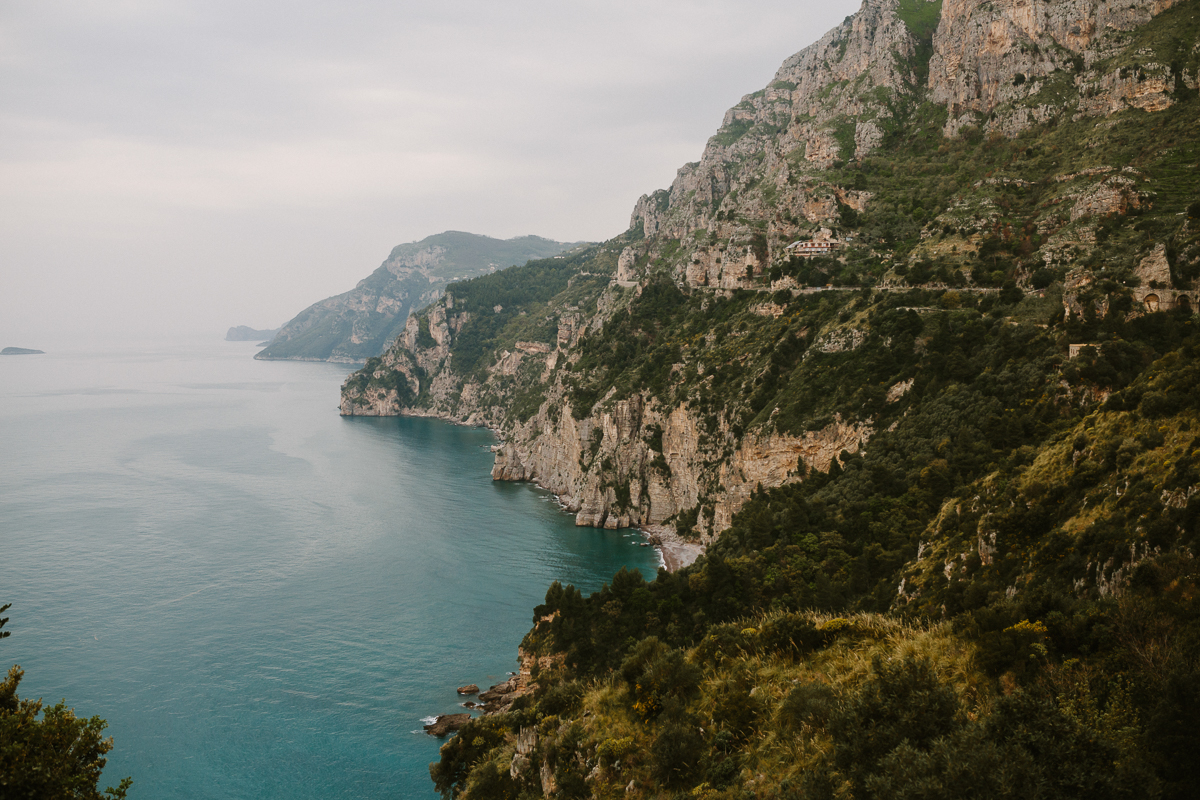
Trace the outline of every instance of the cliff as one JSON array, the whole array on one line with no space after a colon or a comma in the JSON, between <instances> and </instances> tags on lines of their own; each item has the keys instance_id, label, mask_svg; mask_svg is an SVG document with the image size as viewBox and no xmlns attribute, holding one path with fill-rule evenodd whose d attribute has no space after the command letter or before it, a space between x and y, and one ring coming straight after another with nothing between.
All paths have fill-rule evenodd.
<instances>
[{"instance_id":1,"label":"cliff","mask_svg":"<svg viewBox=\"0 0 1200 800\"><path fill-rule=\"evenodd\" d=\"M566 258L529 265L543 276L535 294L522 293L531 280L514 274L462 283L425 311L410 317L390 350L346 383L342 414L425 414L501 430L493 478L536 481L559 495L581 526L670 526L706 542L726 527L754 491L789 484L864 446L906 403L897 387L912 385L917 373L896 368L878 374L892 400L836 402L803 388L832 363L852 363L873 337L867 309L895 307L891 297L916 285L954 293L936 306L995 304L1003 289L1062 297L1066 313L1082 315L1087 304L1105 308L1117 280L1125 303L1195 306L1198 263L1194 229L1176 215L1196 183L1173 166L1186 159L1198 56L1185 40L1194 14L1185 6L1173 21L1147 25L1170 6L1159 2L1117 12L1100 5L1021 6L868 0L858 14L784 62L771 84L731 109L698 163L683 166L671 188L637 200L628 233ZM1107 236L1116 219L1140 214L1157 203L1155 213L1137 226L1173 237L1171 245ZM1188 109L1169 120L1177 149L1159 147L1142 133L1182 101ZM1028 99L1045 97L1048 83L1071 95L1033 114ZM1132 94L1120 77L1136 62L1144 92ZM1159 62L1170 64L1177 81L1156 84L1150 78ZM798 256L797 244L826 245L816 256ZM1116 123L1129 133L1114 140L1105 134ZM1152 85L1166 99L1142 103Z\"/></svg>"},{"instance_id":2,"label":"cliff","mask_svg":"<svg viewBox=\"0 0 1200 800\"><path fill-rule=\"evenodd\" d=\"M706 551L693 563L649 581L624 570L592 596L552 584L521 647L548 665L531 676L539 688L503 713L470 722L430 769L436 786L449 797L627 797L1193 797L1200 673L1200 367L1200 92L1199 3L868 0L855 16L785 62L770 85L733 107L697 162L683 167L670 187L639 198L628 230L597 246L453 286L441 300L410 316L395 344L344 383L342 414L421 414L496 428L495 480L534 480L558 493L581 525L672 531Z\"/></svg>"},{"instance_id":3,"label":"cliff","mask_svg":"<svg viewBox=\"0 0 1200 800\"><path fill-rule=\"evenodd\" d=\"M315 303L290 320L256 358L267 360L283 359L356 363L382 353L402 329L409 312L435 300L450 283L485 274L536 258L550 257L576 245L530 236L501 240L475 234L449 231L411 243L397 245L378 269L347 292Z\"/></svg>"}]
</instances>

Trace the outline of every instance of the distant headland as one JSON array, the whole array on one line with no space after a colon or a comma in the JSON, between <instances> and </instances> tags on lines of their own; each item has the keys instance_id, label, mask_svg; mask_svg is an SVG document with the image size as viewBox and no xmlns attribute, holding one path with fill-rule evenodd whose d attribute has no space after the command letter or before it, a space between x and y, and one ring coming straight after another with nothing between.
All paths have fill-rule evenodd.
<instances>
[{"instance_id":1,"label":"distant headland","mask_svg":"<svg viewBox=\"0 0 1200 800\"><path fill-rule=\"evenodd\" d=\"M31 349L16 347L6 347L0 350L0 355L19 355L40 354L44 354L44 351L36 349Z\"/></svg>"},{"instance_id":2,"label":"distant headland","mask_svg":"<svg viewBox=\"0 0 1200 800\"><path fill-rule=\"evenodd\" d=\"M279 330L278 328L261 330L251 328L247 326L236 326L229 328L225 337L225 341L240 341L269 340L273 339Z\"/></svg>"}]
</instances>

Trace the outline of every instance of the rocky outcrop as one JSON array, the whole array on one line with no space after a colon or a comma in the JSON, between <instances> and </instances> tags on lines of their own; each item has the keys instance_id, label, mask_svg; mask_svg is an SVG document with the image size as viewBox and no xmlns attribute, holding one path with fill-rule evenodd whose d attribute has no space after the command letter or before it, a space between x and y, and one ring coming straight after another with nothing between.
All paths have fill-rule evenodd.
<instances>
[{"instance_id":1,"label":"rocky outcrop","mask_svg":"<svg viewBox=\"0 0 1200 800\"><path fill-rule=\"evenodd\" d=\"M947 134L952 135L965 124L972 124L1006 104L1020 104L1037 95L1045 80L1057 73L1075 74L1075 83L1082 89L1081 112L1103 115L1131 107L1157 111L1171 105L1173 88L1170 71L1165 65L1146 65L1132 75L1126 69L1100 74L1089 69L1094 61L1103 59L1119 39L1113 34L1133 30L1174 5L1179 0L1158 0L1120 4L1097 0L943 0L941 19L933 39L933 52L929 66L930 100L948 107ZM1015 108L988 126L1012 137L1031 124L1063 111L1050 105L1038 109Z\"/></svg>"},{"instance_id":2,"label":"rocky outcrop","mask_svg":"<svg viewBox=\"0 0 1200 800\"><path fill-rule=\"evenodd\" d=\"M429 735L441 738L459 730L471 720L471 715L467 713L457 713L459 714L438 715L433 722L423 725L425 732Z\"/></svg>"},{"instance_id":3,"label":"rocky outcrop","mask_svg":"<svg viewBox=\"0 0 1200 800\"><path fill-rule=\"evenodd\" d=\"M1135 178L1124 174L1116 174L1090 186L1075 196L1070 215L1071 222L1089 215L1099 217L1115 214L1125 215L1142 206L1145 201L1138 190Z\"/></svg>"},{"instance_id":4,"label":"rocky outcrop","mask_svg":"<svg viewBox=\"0 0 1200 800\"><path fill-rule=\"evenodd\" d=\"M533 692L535 687L531 684L527 675L518 674L503 683L493 686L487 691L480 693L479 699L484 701L482 707L486 714L501 713L508 710L517 699Z\"/></svg>"},{"instance_id":5,"label":"rocky outcrop","mask_svg":"<svg viewBox=\"0 0 1200 800\"><path fill-rule=\"evenodd\" d=\"M906 64L919 42L897 15L898 0L866 0L858 12L814 43L785 61L767 89L748 95L727 112L720 129L708 143L699 161L682 166L670 188L638 199L631 217L631 228L641 226L646 237L684 238L702 228L714 238L748 237L751 232L734 221L734 215L767 220L766 248L753 259L742 249L721 253L699 247L681 279L692 285L729 290L744 287L774 251L776 237L790 237L811 225L826 224L838 216L837 188L813 176L837 162L862 158L881 146L892 110L886 96L915 90Z\"/></svg>"},{"instance_id":6,"label":"rocky outcrop","mask_svg":"<svg viewBox=\"0 0 1200 800\"><path fill-rule=\"evenodd\" d=\"M703 539L723 530L756 489L775 487L801 478L808 470L826 471L842 451L857 452L874 433L869 425L844 423L840 418L819 430L799 436L755 432L739 437L723 422L715 432L704 428L707 423L686 404L667 409L645 392L614 400L579 418L560 382L545 387L546 397L536 414L520 424L507 419L501 409L484 407L479 399L492 393L484 384L457 385L446 366L449 338L445 306L436 306L429 314L430 329L443 331L443 343L413 352L398 346L388 353L376 377L382 377L391 369L412 380L418 364L436 377L411 387L414 394L424 389L433 398L429 407L404 407L396 391L377 388L342 393L343 415L429 414L464 423L485 423L502 430L504 442L494 447L493 480L533 481L555 493L565 509L575 514L577 525L610 528L661 526L676 521L683 512L697 512L692 531ZM516 375L525 359L557 359L564 355L562 344L553 350L545 343L518 342L515 350L502 352L490 370L490 381L500 382ZM560 337L560 342L570 342L573 335ZM578 324L572 315L569 331Z\"/></svg>"},{"instance_id":7,"label":"rocky outcrop","mask_svg":"<svg viewBox=\"0 0 1200 800\"><path fill-rule=\"evenodd\" d=\"M398 393L394 390L381 389L376 387L369 387L360 393L350 394L343 392L339 404L339 409L342 416L399 416L406 410L399 401Z\"/></svg>"}]
</instances>

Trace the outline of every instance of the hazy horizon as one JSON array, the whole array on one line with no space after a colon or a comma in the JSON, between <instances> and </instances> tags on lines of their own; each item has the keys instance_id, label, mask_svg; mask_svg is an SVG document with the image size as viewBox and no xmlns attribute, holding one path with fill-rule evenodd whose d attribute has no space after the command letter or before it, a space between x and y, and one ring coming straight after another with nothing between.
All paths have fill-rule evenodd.
<instances>
[{"instance_id":1,"label":"hazy horizon","mask_svg":"<svg viewBox=\"0 0 1200 800\"><path fill-rule=\"evenodd\" d=\"M452 229L504 238L532 234L562 241L603 240L624 230L637 196L669 185L680 165L698 159L726 109L767 84L784 59L814 41L859 7L857 2L829 4L663 2L649 8L629 2L584 5L451 3L255 4L172 2L63 3L16 1L0 10L1 65L0 148L0 346L41 347L52 336L222 335L230 325L275 328L315 301L348 290L380 264L393 246Z\"/></svg>"}]
</instances>

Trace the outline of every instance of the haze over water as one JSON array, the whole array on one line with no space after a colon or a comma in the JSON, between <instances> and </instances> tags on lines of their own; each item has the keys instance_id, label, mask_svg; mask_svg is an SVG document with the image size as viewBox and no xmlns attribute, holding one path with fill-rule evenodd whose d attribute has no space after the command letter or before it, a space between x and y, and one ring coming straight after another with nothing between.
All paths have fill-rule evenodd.
<instances>
[{"instance_id":1,"label":"haze over water","mask_svg":"<svg viewBox=\"0 0 1200 800\"><path fill-rule=\"evenodd\" d=\"M459 711L456 685L500 683L515 666L516 647L549 583L557 579L594 591L624 564L653 576L659 559L634 533L577 528L547 494L529 485L491 482L491 432L426 420L341 418L335 410L345 365L253 361L254 344L213 340L97 346L0 358L0 604L9 603L11 637L0 642L0 665L25 668L21 697L65 698L81 716L102 715L115 742L101 788L133 775L132 798L435 798L426 765L437 757L438 741L419 733L422 716Z\"/></svg>"}]
</instances>

